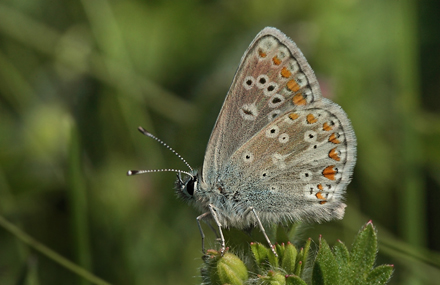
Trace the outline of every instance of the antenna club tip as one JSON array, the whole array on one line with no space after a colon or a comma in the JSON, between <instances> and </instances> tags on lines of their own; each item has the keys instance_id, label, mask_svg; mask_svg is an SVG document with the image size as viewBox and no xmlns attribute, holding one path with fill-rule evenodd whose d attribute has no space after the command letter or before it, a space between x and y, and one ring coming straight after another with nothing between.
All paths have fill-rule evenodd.
<instances>
[{"instance_id":1,"label":"antenna club tip","mask_svg":"<svg viewBox=\"0 0 440 285\"><path fill-rule=\"evenodd\" d=\"M141 133L146 134L150 134L141 126L139 126L138 129Z\"/></svg>"},{"instance_id":2,"label":"antenna club tip","mask_svg":"<svg viewBox=\"0 0 440 285\"><path fill-rule=\"evenodd\" d=\"M127 170L127 176L131 176L136 174L138 171L133 170L129 170L128 172Z\"/></svg>"}]
</instances>

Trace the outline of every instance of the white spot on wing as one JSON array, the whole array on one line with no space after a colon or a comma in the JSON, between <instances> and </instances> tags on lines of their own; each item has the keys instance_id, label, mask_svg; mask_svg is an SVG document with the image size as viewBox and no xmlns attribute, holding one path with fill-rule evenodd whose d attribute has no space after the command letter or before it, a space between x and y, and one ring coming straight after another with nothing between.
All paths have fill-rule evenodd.
<instances>
[{"instance_id":1,"label":"white spot on wing","mask_svg":"<svg viewBox=\"0 0 440 285\"><path fill-rule=\"evenodd\" d=\"M240 108L239 112L242 118L246 120L255 120L258 115L258 111L256 106L252 103L253 104L245 104Z\"/></svg>"},{"instance_id":2,"label":"white spot on wing","mask_svg":"<svg viewBox=\"0 0 440 285\"><path fill-rule=\"evenodd\" d=\"M276 117L280 114L281 111L277 109L272 111L268 114L268 121L270 122Z\"/></svg>"},{"instance_id":3,"label":"white spot on wing","mask_svg":"<svg viewBox=\"0 0 440 285\"><path fill-rule=\"evenodd\" d=\"M278 84L277 84L274 82L270 82L263 91L264 95L267 96L271 96L277 92L278 90Z\"/></svg>"},{"instance_id":4,"label":"white spot on wing","mask_svg":"<svg viewBox=\"0 0 440 285\"><path fill-rule=\"evenodd\" d=\"M283 144L288 142L289 140L289 135L286 133L284 133L280 135L278 139L280 143L284 143Z\"/></svg>"},{"instance_id":5,"label":"white spot on wing","mask_svg":"<svg viewBox=\"0 0 440 285\"><path fill-rule=\"evenodd\" d=\"M251 77L253 76L248 76L244 79L243 83L243 87L247 90L253 89L252 88L255 84L255 78Z\"/></svg>"},{"instance_id":6,"label":"white spot on wing","mask_svg":"<svg viewBox=\"0 0 440 285\"><path fill-rule=\"evenodd\" d=\"M317 133L315 131L309 130L304 133L304 140L307 142L311 143L316 141L317 139Z\"/></svg>"},{"instance_id":7,"label":"white spot on wing","mask_svg":"<svg viewBox=\"0 0 440 285\"><path fill-rule=\"evenodd\" d=\"M259 75L256 80L256 86L260 89L262 89L266 87L269 83L269 77L267 75L263 74L264 75Z\"/></svg>"},{"instance_id":8,"label":"white spot on wing","mask_svg":"<svg viewBox=\"0 0 440 285\"><path fill-rule=\"evenodd\" d=\"M266 137L270 138L274 138L278 136L279 132L279 127L275 125L273 125L273 126L267 129L266 132Z\"/></svg>"},{"instance_id":9,"label":"white spot on wing","mask_svg":"<svg viewBox=\"0 0 440 285\"><path fill-rule=\"evenodd\" d=\"M245 163L251 163L254 159L254 155L249 151L245 151L242 155L242 158Z\"/></svg>"},{"instance_id":10,"label":"white spot on wing","mask_svg":"<svg viewBox=\"0 0 440 285\"><path fill-rule=\"evenodd\" d=\"M269 100L268 106L271 108L275 108L279 106L284 103L285 99L282 95L278 94L274 94Z\"/></svg>"}]
</instances>

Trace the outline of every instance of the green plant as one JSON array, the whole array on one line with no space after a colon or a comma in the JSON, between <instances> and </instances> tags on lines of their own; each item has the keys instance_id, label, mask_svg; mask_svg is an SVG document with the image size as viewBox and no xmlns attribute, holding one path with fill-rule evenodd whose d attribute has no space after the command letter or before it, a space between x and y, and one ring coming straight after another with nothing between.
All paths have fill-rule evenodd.
<instances>
[{"instance_id":1,"label":"green plant","mask_svg":"<svg viewBox=\"0 0 440 285\"><path fill-rule=\"evenodd\" d=\"M266 285L321 284L354 284L361 285L386 284L390 279L394 269L394 265L382 265L374 267L376 256L378 251L377 244L377 233L371 221L358 232L350 252L341 240L331 249L327 242L320 236L319 241L319 246L315 255L311 249L312 239L308 239L303 247L299 250L290 242L276 245L277 258L270 249L260 243L250 243L250 250L251 259L244 255L241 259L236 255L228 251L222 256L218 251L209 250L204 258L205 265L202 269L202 276L204 284L262 284ZM251 260L246 266L244 260Z\"/></svg>"}]
</instances>

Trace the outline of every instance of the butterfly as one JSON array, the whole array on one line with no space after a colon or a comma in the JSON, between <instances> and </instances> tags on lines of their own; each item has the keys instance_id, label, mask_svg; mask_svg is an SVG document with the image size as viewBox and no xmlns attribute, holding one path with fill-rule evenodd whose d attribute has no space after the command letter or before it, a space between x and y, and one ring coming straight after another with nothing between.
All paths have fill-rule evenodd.
<instances>
[{"instance_id":1,"label":"butterfly","mask_svg":"<svg viewBox=\"0 0 440 285\"><path fill-rule=\"evenodd\" d=\"M269 245L273 248L263 226L276 223L301 221L320 222L343 218L346 206L343 202L346 189L350 181L356 160L356 138L348 117L339 105L323 97L316 76L302 53L293 41L276 28L266 27L256 36L243 56L210 137L201 170L188 172L177 170L176 191L179 197L187 201L204 213L196 218L202 237L202 247L204 251L204 236L200 221L206 217L212 217L218 229L222 252L226 251L222 229L231 227L242 229L258 226L263 233ZM140 128L141 132L158 140L151 134ZM129 175L152 171L133 171ZM182 178L182 173L187 173L186 177Z\"/></svg>"}]
</instances>

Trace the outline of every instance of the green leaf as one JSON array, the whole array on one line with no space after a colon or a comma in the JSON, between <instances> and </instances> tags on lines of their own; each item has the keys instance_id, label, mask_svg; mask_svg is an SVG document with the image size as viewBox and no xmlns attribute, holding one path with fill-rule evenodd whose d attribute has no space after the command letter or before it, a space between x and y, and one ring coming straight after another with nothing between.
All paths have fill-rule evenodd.
<instances>
[{"instance_id":1,"label":"green leaf","mask_svg":"<svg viewBox=\"0 0 440 285\"><path fill-rule=\"evenodd\" d=\"M349 265L349 252L347 248L343 242L339 240L338 241L333 248L333 252L335 256L336 261L339 267L340 283L345 284L351 282L349 271L350 266Z\"/></svg>"},{"instance_id":2,"label":"green leaf","mask_svg":"<svg viewBox=\"0 0 440 285\"><path fill-rule=\"evenodd\" d=\"M294 274L298 276L302 276L301 275L303 267L303 265L302 261L299 261L296 266L295 271L295 273Z\"/></svg>"},{"instance_id":3,"label":"green leaf","mask_svg":"<svg viewBox=\"0 0 440 285\"><path fill-rule=\"evenodd\" d=\"M269 249L261 244L262 243L257 243L253 242L250 244L253 255L258 266L260 266L268 256L270 249Z\"/></svg>"},{"instance_id":4,"label":"green leaf","mask_svg":"<svg viewBox=\"0 0 440 285\"><path fill-rule=\"evenodd\" d=\"M284 275L277 271L269 270L267 276L260 276L260 279L264 281L260 284L267 285L285 285L286 283L286 279Z\"/></svg>"},{"instance_id":5,"label":"green leaf","mask_svg":"<svg viewBox=\"0 0 440 285\"><path fill-rule=\"evenodd\" d=\"M333 250L336 260L337 261L339 265L346 265L349 261L349 252L347 248L343 242L339 240L338 241L335 245L334 244Z\"/></svg>"},{"instance_id":6,"label":"green leaf","mask_svg":"<svg viewBox=\"0 0 440 285\"><path fill-rule=\"evenodd\" d=\"M285 244L283 243L279 244L276 244L275 247L277 253L279 257L283 256L284 254L285 248Z\"/></svg>"},{"instance_id":7,"label":"green leaf","mask_svg":"<svg viewBox=\"0 0 440 285\"><path fill-rule=\"evenodd\" d=\"M302 251L303 251L301 258L302 264L302 268L306 268L308 259L309 252L311 244L311 238L308 238L308 239L305 244ZM301 276L302 274L302 270L300 274L297 275Z\"/></svg>"},{"instance_id":8,"label":"green leaf","mask_svg":"<svg viewBox=\"0 0 440 285\"><path fill-rule=\"evenodd\" d=\"M319 248L314 260L308 258L311 242L310 238L299 252L291 242L275 245L278 257L267 247L259 243L251 243L251 250L255 260L253 276L257 275L261 284L273 285L296 284L332 285L337 284L354 284L365 285L386 284L391 277L393 270L393 265L383 265L373 269L374 262L377 252L377 237L374 226L369 221L360 231L355 238L351 253L347 248L344 243L338 240L331 250L327 242L320 236L319 241ZM206 266L202 270L203 282L209 284L243 284L248 281L248 272L243 262L236 256L228 252L223 256L217 251L209 249L204 258ZM303 264L307 261L312 264L307 267ZM307 276L302 276L303 271L307 272Z\"/></svg>"},{"instance_id":9,"label":"green leaf","mask_svg":"<svg viewBox=\"0 0 440 285\"><path fill-rule=\"evenodd\" d=\"M338 267L335 257L331 251L329 246L325 240L320 236L320 244L312 274L312 284L320 285L323 284L339 284L339 280Z\"/></svg>"},{"instance_id":10,"label":"green leaf","mask_svg":"<svg viewBox=\"0 0 440 285\"><path fill-rule=\"evenodd\" d=\"M388 283L390 279L394 269L394 265L382 265L375 268L369 273L367 278L366 281L368 285L384 284Z\"/></svg>"},{"instance_id":11,"label":"green leaf","mask_svg":"<svg viewBox=\"0 0 440 285\"><path fill-rule=\"evenodd\" d=\"M377 236L375 230L371 221L365 225L365 226L358 234L355 238L349 259L350 261L350 269L351 275L350 277L352 282L360 282L365 280L368 274L371 270L374 264L376 256L377 250Z\"/></svg>"},{"instance_id":12,"label":"green leaf","mask_svg":"<svg viewBox=\"0 0 440 285\"><path fill-rule=\"evenodd\" d=\"M289 241L285 247L284 254L282 257L281 263L281 267L285 270L287 274L293 274L295 271L295 267L297 255L297 250L293 244L291 243Z\"/></svg>"},{"instance_id":13,"label":"green leaf","mask_svg":"<svg viewBox=\"0 0 440 285\"><path fill-rule=\"evenodd\" d=\"M277 256L275 256L275 255L269 248L268 253L268 259L271 266L275 268L279 267L279 261ZM280 255L279 251L278 254L279 255Z\"/></svg>"},{"instance_id":14,"label":"green leaf","mask_svg":"<svg viewBox=\"0 0 440 285\"><path fill-rule=\"evenodd\" d=\"M307 285L305 281L300 278L299 276L295 275L290 275L286 277L286 285Z\"/></svg>"}]
</instances>

